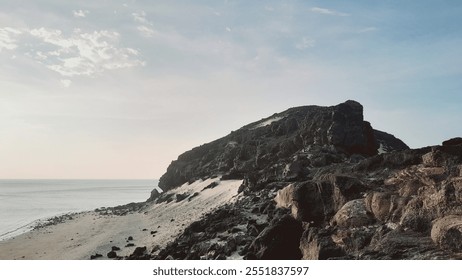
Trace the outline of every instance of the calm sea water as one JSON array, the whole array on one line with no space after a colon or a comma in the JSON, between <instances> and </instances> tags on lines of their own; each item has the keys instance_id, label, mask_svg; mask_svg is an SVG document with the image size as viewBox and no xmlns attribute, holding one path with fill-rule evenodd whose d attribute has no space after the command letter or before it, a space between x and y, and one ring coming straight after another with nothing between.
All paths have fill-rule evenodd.
<instances>
[{"instance_id":1,"label":"calm sea water","mask_svg":"<svg viewBox=\"0 0 462 280\"><path fill-rule=\"evenodd\" d=\"M155 180L0 180L0 241L28 231L37 219L45 219L61 214L91 210L101 207L107 207L121 205L133 202L142 202L149 198L151 190L159 183Z\"/></svg>"}]
</instances>

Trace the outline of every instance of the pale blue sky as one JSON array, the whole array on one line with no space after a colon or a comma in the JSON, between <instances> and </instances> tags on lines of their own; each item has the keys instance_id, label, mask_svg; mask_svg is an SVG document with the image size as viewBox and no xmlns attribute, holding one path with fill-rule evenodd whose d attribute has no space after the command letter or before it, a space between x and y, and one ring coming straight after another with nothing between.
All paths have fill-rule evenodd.
<instances>
[{"instance_id":1,"label":"pale blue sky","mask_svg":"<svg viewBox=\"0 0 462 280\"><path fill-rule=\"evenodd\" d=\"M445 139L461 135L462 73L462 1L278 1L121 1L1 0L0 20L0 178L157 178L164 173L169 163L184 151L222 136L248 123L295 106L315 104L334 105L351 98L360 102L365 106L365 117L375 128L394 134L412 147L440 144Z\"/></svg>"}]
</instances>

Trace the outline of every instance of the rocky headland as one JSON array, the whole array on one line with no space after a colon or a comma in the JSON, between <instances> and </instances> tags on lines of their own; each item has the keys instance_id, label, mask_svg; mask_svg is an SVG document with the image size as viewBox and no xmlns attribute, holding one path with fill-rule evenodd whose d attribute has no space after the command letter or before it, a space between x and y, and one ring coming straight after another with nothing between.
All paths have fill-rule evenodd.
<instances>
[{"instance_id":1,"label":"rocky headland","mask_svg":"<svg viewBox=\"0 0 462 280\"><path fill-rule=\"evenodd\" d=\"M146 202L104 209L53 220L32 232L0 245L0 257L66 259L208 259L435 259L462 259L462 138L453 138L437 146L412 149L393 135L374 129L370 123L364 120L362 104L349 100L333 107L307 106L293 108L245 126L224 137L181 154L168 168L159 183L162 193L155 188ZM29 251L34 246L35 254Z\"/></svg>"},{"instance_id":2,"label":"rocky headland","mask_svg":"<svg viewBox=\"0 0 462 280\"><path fill-rule=\"evenodd\" d=\"M146 254L145 258L162 259L227 259L232 258L257 259L461 259L462 241L462 138L456 138L446 141L440 146L412 149L392 135L374 129L363 117L363 106L352 100L341 104L329 107L309 106L292 108L241 128L220 139L185 152L172 162L160 180L159 187L168 191L181 185L216 177L222 180L241 180L238 199L211 212L185 229L183 233L161 250ZM149 201L161 201L164 196L154 191Z\"/></svg>"}]
</instances>

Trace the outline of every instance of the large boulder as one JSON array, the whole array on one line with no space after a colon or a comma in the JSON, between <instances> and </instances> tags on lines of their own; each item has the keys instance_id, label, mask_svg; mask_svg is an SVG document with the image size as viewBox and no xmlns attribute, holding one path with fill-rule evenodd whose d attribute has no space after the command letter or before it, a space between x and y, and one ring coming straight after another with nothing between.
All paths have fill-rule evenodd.
<instances>
[{"instance_id":1,"label":"large boulder","mask_svg":"<svg viewBox=\"0 0 462 280\"><path fill-rule=\"evenodd\" d=\"M150 196L146 202L151 202L158 198L161 194L157 189L153 189L151 192Z\"/></svg>"},{"instance_id":2,"label":"large boulder","mask_svg":"<svg viewBox=\"0 0 462 280\"><path fill-rule=\"evenodd\" d=\"M331 231L327 229L322 229L315 227L311 227L304 231L302 238L300 240L300 249L303 255L302 259L307 260L324 260L334 258L340 258L346 255L346 254L342 247L335 243L333 240Z\"/></svg>"},{"instance_id":3,"label":"large boulder","mask_svg":"<svg viewBox=\"0 0 462 280\"><path fill-rule=\"evenodd\" d=\"M314 223L319 224L329 220L344 204L351 200L361 197L362 193L366 187L356 178L344 175L327 175L321 177L316 181L311 180L303 182L299 182L291 184L281 190L278 191L275 200L277 207L279 207L291 209L292 216L299 221Z\"/></svg>"},{"instance_id":4,"label":"large boulder","mask_svg":"<svg viewBox=\"0 0 462 280\"><path fill-rule=\"evenodd\" d=\"M407 204L409 201L409 197L402 197L396 193L386 192L370 192L365 198L365 204L367 211L371 212L377 220L384 222L390 221L393 222L399 222Z\"/></svg>"},{"instance_id":5,"label":"large boulder","mask_svg":"<svg viewBox=\"0 0 462 280\"><path fill-rule=\"evenodd\" d=\"M299 247L299 241L303 231L301 223L295 220L291 216L287 215L273 223L261 232L253 242L250 247L251 253L253 255L258 259L300 259L302 256Z\"/></svg>"},{"instance_id":6,"label":"large boulder","mask_svg":"<svg viewBox=\"0 0 462 280\"><path fill-rule=\"evenodd\" d=\"M298 183L293 191L293 195L291 209L293 217L298 220L315 224L319 224L325 221L337 211L334 201L334 189L332 185L325 182L318 182L308 181L306 182Z\"/></svg>"},{"instance_id":7,"label":"large boulder","mask_svg":"<svg viewBox=\"0 0 462 280\"><path fill-rule=\"evenodd\" d=\"M400 229L391 230L385 226L383 226L377 230L371 241L370 245L363 252L360 259L391 259L396 260L411 259L418 260L439 259L443 259L449 256L437 248L428 235L410 230L404 231Z\"/></svg>"},{"instance_id":8,"label":"large boulder","mask_svg":"<svg viewBox=\"0 0 462 280\"><path fill-rule=\"evenodd\" d=\"M291 184L282 189L277 191L274 201L276 202L276 207L282 208L286 208L290 209L292 207L293 201L294 196L295 186L294 184Z\"/></svg>"},{"instance_id":9,"label":"large boulder","mask_svg":"<svg viewBox=\"0 0 462 280\"><path fill-rule=\"evenodd\" d=\"M374 219L371 214L367 211L364 199L357 199L348 202L335 214L331 222L332 226L337 226L343 228L352 228L364 226L368 225L374 222Z\"/></svg>"},{"instance_id":10,"label":"large boulder","mask_svg":"<svg viewBox=\"0 0 462 280\"><path fill-rule=\"evenodd\" d=\"M462 215L449 215L434 221L433 226L431 232L431 237L434 242L442 248L457 252L462 252Z\"/></svg>"}]
</instances>

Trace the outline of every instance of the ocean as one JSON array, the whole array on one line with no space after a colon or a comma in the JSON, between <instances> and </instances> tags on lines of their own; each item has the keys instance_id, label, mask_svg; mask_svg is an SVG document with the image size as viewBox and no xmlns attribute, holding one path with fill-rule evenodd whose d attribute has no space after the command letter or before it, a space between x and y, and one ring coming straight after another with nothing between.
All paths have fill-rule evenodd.
<instances>
[{"instance_id":1,"label":"ocean","mask_svg":"<svg viewBox=\"0 0 462 280\"><path fill-rule=\"evenodd\" d=\"M157 186L158 180L18 180L0 180L0 240L7 239L28 231L31 229L37 220L50 218L62 214L92 210L101 207L108 207L121 205L133 202L140 202L145 201L149 198L151 190Z\"/></svg>"}]
</instances>

